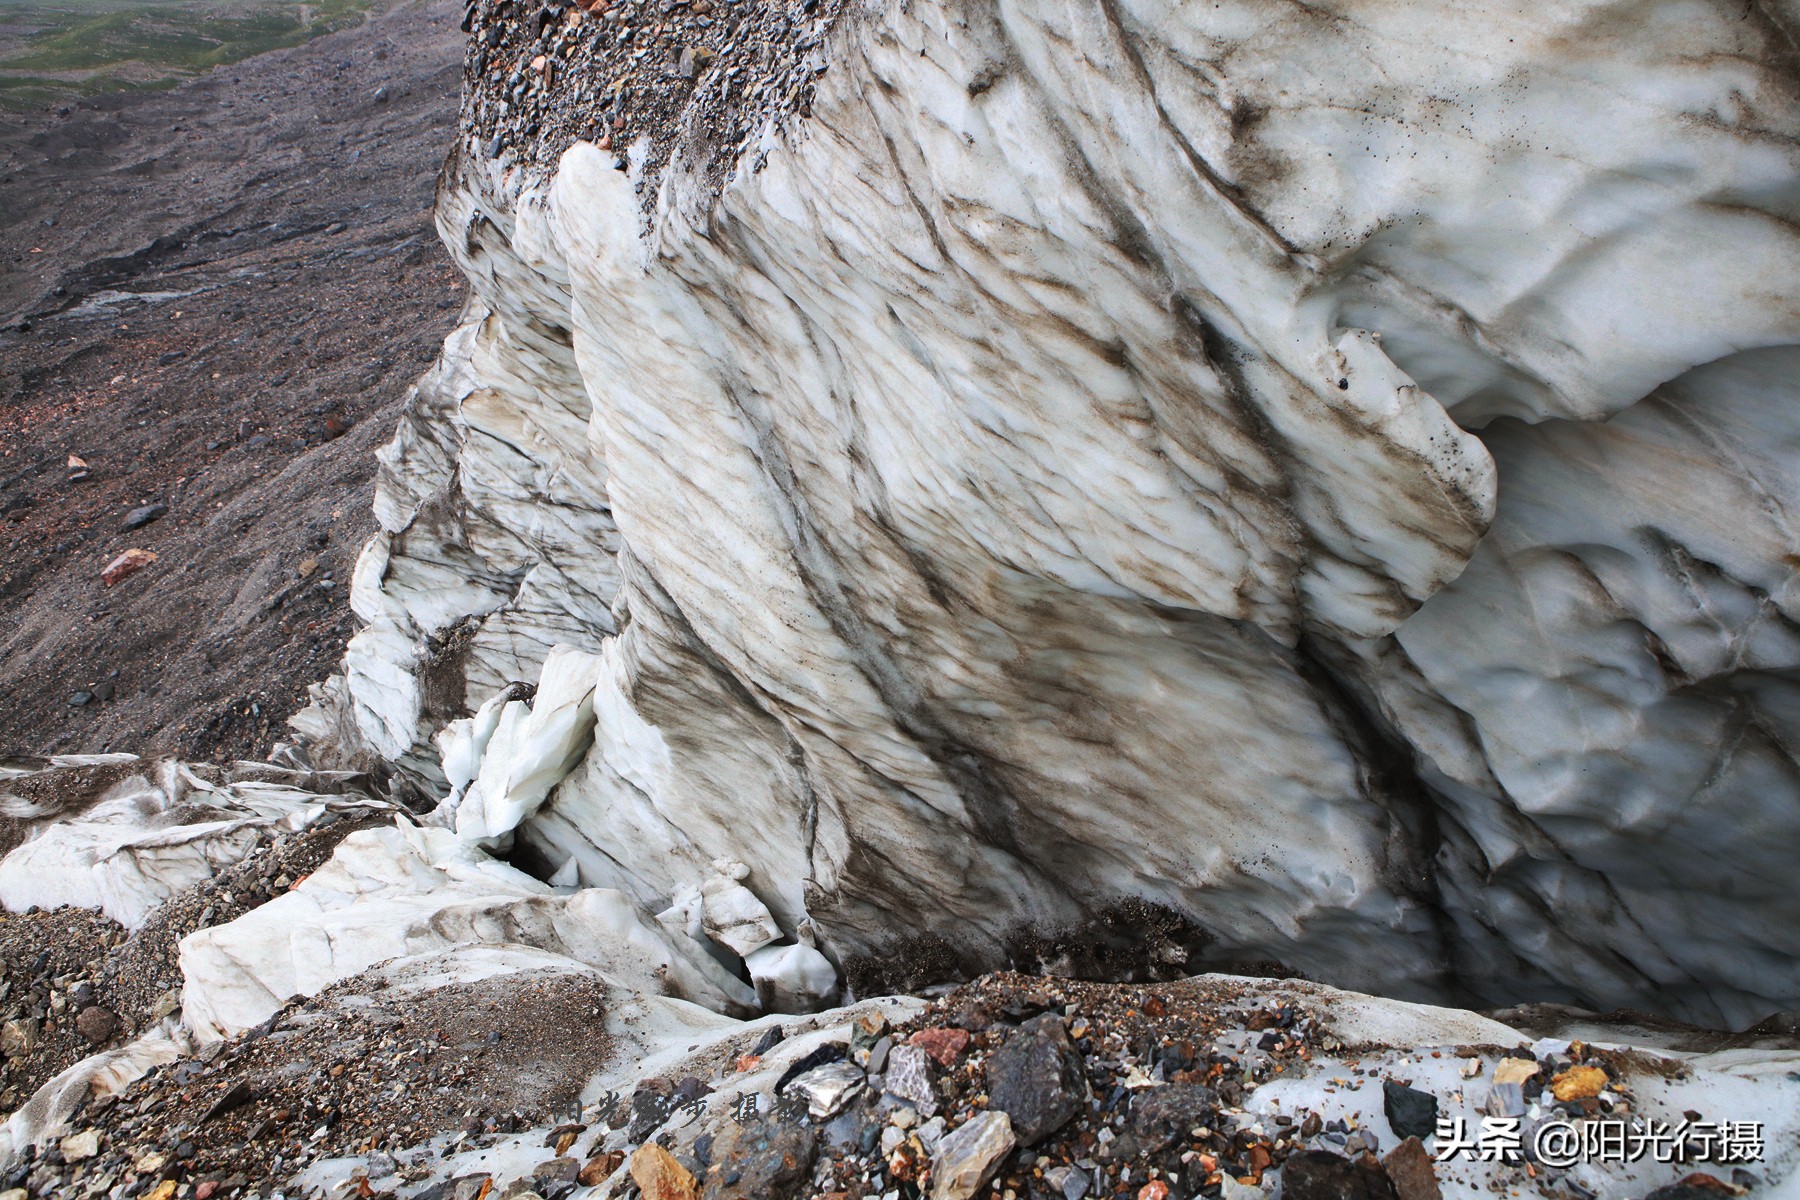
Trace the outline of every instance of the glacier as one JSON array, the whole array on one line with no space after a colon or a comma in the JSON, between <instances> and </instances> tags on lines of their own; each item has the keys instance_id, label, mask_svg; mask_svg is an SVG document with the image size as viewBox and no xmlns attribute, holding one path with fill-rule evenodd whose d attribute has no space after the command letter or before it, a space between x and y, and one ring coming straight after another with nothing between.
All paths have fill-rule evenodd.
<instances>
[{"instance_id":1,"label":"glacier","mask_svg":"<svg viewBox=\"0 0 1800 1200\"><path fill-rule=\"evenodd\" d=\"M1733 1028L1800 1005L1800 903L1787 883L1800 842L1794 517L1800 458L1800 120L1793 4L1168 4L854 4L832 18L806 118L765 123L718 187L694 112L661 162L643 147L572 143L549 168L469 135L444 168L437 221L474 294L382 458L378 534L356 572L353 603L367 625L300 731L355 743L459 804L466 834L655 911L735 861L792 946L804 928L861 995L907 984L907 962L1032 966L1033 947L1129 903L1173 914L1185 931L1157 953L1192 966L1277 961L1317 979L1414 999L1628 1006ZM580 663L553 722L524 696ZM517 720L480 738L476 711L504 692ZM586 94L573 83L543 100L577 114Z\"/></svg>"}]
</instances>

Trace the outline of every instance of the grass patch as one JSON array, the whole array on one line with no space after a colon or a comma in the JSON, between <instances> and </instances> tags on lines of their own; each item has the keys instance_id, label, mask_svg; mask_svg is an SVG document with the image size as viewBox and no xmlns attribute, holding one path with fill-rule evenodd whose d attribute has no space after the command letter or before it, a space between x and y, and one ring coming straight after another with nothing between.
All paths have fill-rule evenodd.
<instances>
[{"instance_id":1,"label":"grass patch","mask_svg":"<svg viewBox=\"0 0 1800 1200\"><path fill-rule=\"evenodd\" d=\"M298 45L311 38L360 23L370 6L369 0L319 0L313 4L283 0L187 0L175 3L133 3L128 0L0 0L0 105L15 110L42 107L86 95L121 89L167 87L182 79L270 50Z\"/></svg>"}]
</instances>

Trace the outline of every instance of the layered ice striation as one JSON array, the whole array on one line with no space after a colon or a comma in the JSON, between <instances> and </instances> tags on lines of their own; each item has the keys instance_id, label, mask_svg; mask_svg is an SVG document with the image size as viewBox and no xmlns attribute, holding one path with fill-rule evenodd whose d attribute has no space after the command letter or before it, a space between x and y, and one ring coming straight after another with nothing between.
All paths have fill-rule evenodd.
<instances>
[{"instance_id":1,"label":"layered ice striation","mask_svg":"<svg viewBox=\"0 0 1800 1200\"><path fill-rule=\"evenodd\" d=\"M675 119L667 162L630 138L573 144L549 173L524 162L529 130L459 147L445 171L437 218L475 297L384 454L377 535L355 577L362 632L306 730L355 738L438 790L455 833L561 884L608 889L705 937L718 960L821 957L864 993L923 971L1033 962L1048 935L1145 903L1175 914L1213 962L1277 960L1324 981L1408 997L1630 1006L1733 1027L1800 1005L1800 694L1795 572L1800 563L1800 6L1782 3L1332 4L876 0L831 21L808 113L757 130L720 191L699 106ZM544 101L566 126L608 81L568 73ZM769 920L738 896L711 926L701 895L721 861ZM735 86L724 58L696 94Z\"/></svg>"}]
</instances>

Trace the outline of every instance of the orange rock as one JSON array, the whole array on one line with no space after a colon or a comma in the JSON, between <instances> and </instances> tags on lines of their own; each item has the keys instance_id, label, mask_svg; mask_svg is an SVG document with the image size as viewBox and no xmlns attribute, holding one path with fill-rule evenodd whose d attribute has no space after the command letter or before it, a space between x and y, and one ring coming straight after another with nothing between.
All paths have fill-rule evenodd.
<instances>
[{"instance_id":1,"label":"orange rock","mask_svg":"<svg viewBox=\"0 0 1800 1200\"><path fill-rule=\"evenodd\" d=\"M942 1066L951 1067L969 1044L972 1037L967 1030L953 1027L936 1027L918 1031L912 1034L909 1040L910 1044L921 1048Z\"/></svg>"},{"instance_id":2,"label":"orange rock","mask_svg":"<svg viewBox=\"0 0 1800 1200\"><path fill-rule=\"evenodd\" d=\"M747 1054L739 1056L736 1060L735 1067L738 1072L745 1072L753 1070L761 1063L761 1056Z\"/></svg>"},{"instance_id":3,"label":"orange rock","mask_svg":"<svg viewBox=\"0 0 1800 1200\"><path fill-rule=\"evenodd\" d=\"M1139 1189L1136 1200L1166 1200L1170 1190L1167 1184L1161 1180L1152 1180Z\"/></svg>"},{"instance_id":4,"label":"orange rock","mask_svg":"<svg viewBox=\"0 0 1800 1200\"><path fill-rule=\"evenodd\" d=\"M1609 1080L1604 1070L1590 1066L1577 1066L1553 1076L1552 1091L1557 1100L1563 1102L1595 1097L1608 1086Z\"/></svg>"},{"instance_id":5,"label":"orange rock","mask_svg":"<svg viewBox=\"0 0 1800 1200\"><path fill-rule=\"evenodd\" d=\"M105 586L110 587L144 567L156 561L158 556L153 552L143 549L133 548L125 551L106 567L101 574L101 580Z\"/></svg>"},{"instance_id":6,"label":"orange rock","mask_svg":"<svg viewBox=\"0 0 1800 1200\"><path fill-rule=\"evenodd\" d=\"M646 1143L633 1153L630 1162L630 1174L642 1193L644 1200L698 1200L699 1191L696 1179L666 1150L654 1143Z\"/></svg>"},{"instance_id":7,"label":"orange rock","mask_svg":"<svg viewBox=\"0 0 1800 1200\"><path fill-rule=\"evenodd\" d=\"M624 1152L615 1150L592 1158L582 1167L578 1175L578 1183L585 1187L595 1187L602 1183L616 1172L624 1160Z\"/></svg>"}]
</instances>

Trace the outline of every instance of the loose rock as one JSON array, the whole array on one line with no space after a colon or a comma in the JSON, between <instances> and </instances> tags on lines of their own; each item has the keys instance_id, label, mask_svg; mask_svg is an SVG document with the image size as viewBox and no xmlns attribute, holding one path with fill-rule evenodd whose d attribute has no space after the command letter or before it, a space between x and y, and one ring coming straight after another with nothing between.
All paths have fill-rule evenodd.
<instances>
[{"instance_id":1,"label":"loose rock","mask_svg":"<svg viewBox=\"0 0 1800 1200\"><path fill-rule=\"evenodd\" d=\"M158 519L169 511L167 505L156 503L135 508L129 512L121 527L123 531L132 531L143 527Z\"/></svg>"},{"instance_id":2,"label":"loose rock","mask_svg":"<svg viewBox=\"0 0 1800 1200\"><path fill-rule=\"evenodd\" d=\"M810 1175L817 1152L817 1132L808 1125L783 1125L765 1117L742 1125L731 1125L719 1136L713 1148L713 1163L706 1172L705 1200L791 1200L800 1195Z\"/></svg>"},{"instance_id":3,"label":"loose rock","mask_svg":"<svg viewBox=\"0 0 1800 1200\"><path fill-rule=\"evenodd\" d=\"M1418 1137L1408 1137L1383 1159L1383 1165L1400 1200L1440 1200L1441 1192L1432 1158Z\"/></svg>"},{"instance_id":4,"label":"loose rock","mask_svg":"<svg viewBox=\"0 0 1800 1200\"><path fill-rule=\"evenodd\" d=\"M630 1172L646 1200L697 1200L699 1193L698 1185L693 1175L666 1150L653 1142L638 1147L631 1157Z\"/></svg>"},{"instance_id":5,"label":"loose rock","mask_svg":"<svg viewBox=\"0 0 1800 1200\"><path fill-rule=\"evenodd\" d=\"M1003 1112L989 1111L977 1115L943 1139L932 1159L932 1200L968 1200L995 1174L1004 1159L1017 1145L1009 1117Z\"/></svg>"},{"instance_id":6,"label":"loose rock","mask_svg":"<svg viewBox=\"0 0 1800 1200\"><path fill-rule=\"evenodd\" d=\"M1061 1017L1048 1013L1023 1024L988 1061L990 1104L1007 1113L1020 1144L1032 1147L1063 1126L1083 1108L1091 1095L1080 1057L1069 1040Z\"/></svg>"},{"instance_id":7,"label":"loose rock","mask_svg":"<svg viewBox=\"0 0 1800 1200\"><path fill-rule=\"evenodd\" d=\"M1353 1161L1342 1156L1323 1151L1309 1150L1294 1154L1287 1160L1282 1175L1282 1200L1398 1200L1394 1185L1373 1159Z\"/></svg>"},{"instance_id":8,"label":"loose rock","mask_svg":"<svg viewBox=\"0 0 1800 1200\"><path fill-rule=\"evenodd\" d=\"M1404 1085L1388 1081L1383 1083L1383 1101L1384 1111L1393 1130L1401 1138L1432 1136L1435 1132L1438 1109L1438 1103L1435 1095Z\"/></svg>"},{"instance_id":9,"label":"loose rock","mask_svg":"<svg viewBox=\"0 0 1800 1200\"><path fill-rule=\"evenodd\" d=\"M101 580L105 586L112 587L125 578L157 560L157 555L153 552L139 548L133 548L125 551L115 558L101 573Z\"/></svg>"},{"instance_id":10,"label":"loose rock","mask_svg":"<svg viewBox=\"0 0 1800 1200\"><path fill-rule=\"evenodd\" d=\"M77 1030L83 1038L96 1046L111 1040L118 1028L118 1021L115 1015L106 1009L96 1005L90 1005L82 1010L76 1021Z\"/></svg>"}]
</instances>

